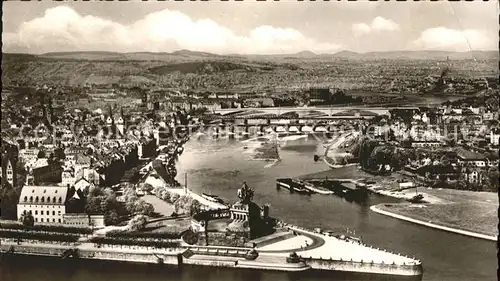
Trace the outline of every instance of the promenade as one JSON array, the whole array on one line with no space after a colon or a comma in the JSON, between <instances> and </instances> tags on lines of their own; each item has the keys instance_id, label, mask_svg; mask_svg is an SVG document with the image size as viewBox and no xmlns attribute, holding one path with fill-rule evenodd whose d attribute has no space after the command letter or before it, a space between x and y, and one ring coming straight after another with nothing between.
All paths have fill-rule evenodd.
<instances>
[{"instance_id":1,"label":"promenade","mask_svg":"<svg viewBox=\"0 0 500 281\"><path fill-rule=\"evenodd\" d=\"M400 254L393 253L380 249L371 247L355 241L347 241L334 237L323 234L317 233L295 226L288 226L289 229L296 232L301 236L310 238L308 241L315 241L310 246L303 249L294 249L297 254L305 258L338 260L358 262L364 262L382 264L411 265L420 264L420 261ZM291 249L286 250L286 245L290 248L296 248L296 240L290 240L288 244L284 242L278 242L284 246L279 254L274 252L272 254L287 255ZM263 251L264 256L267 251Z\"/></svg>"}]
</instances>

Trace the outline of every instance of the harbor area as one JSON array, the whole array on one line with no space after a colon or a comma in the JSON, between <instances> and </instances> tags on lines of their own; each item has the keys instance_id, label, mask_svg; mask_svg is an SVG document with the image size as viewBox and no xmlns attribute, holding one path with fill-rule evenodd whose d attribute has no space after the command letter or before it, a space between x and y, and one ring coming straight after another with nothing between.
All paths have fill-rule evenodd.
<instances>
[{"instance_id":1,"label":"harbor area","mask_svg":"<svg viewBox=\"0 0 500 281\"><path fill-rule=\"evenodd\" d=\"M319 229L311 230L291 225L270 216L270 207L267 205L261 206L253 202L254 191L245 182L237 192L238 200L234 204L224 205L222 203L215 205L217 197L199 196L211 203L197 213L182 219L191 223L183 232L147 233L149 224L154 226L171 220L166 217L147 222L142 232L127 233L126 228L116 233L91 234L66 236L68 242L63 243L49 240L61 234L49 234L45 239L22 239L10 230L4 230L12 234L6 238L3 237L0 244L2 258L9 255L37 255L61 258L61 259L108 260L109 261L131 262L180 266L189 265L295 272L311 270L400 276L422 276L422 263L416 259L368 246L361 239L344 234ZM222 205L226 208L213 208Z\"/></svg>"}]
</instances>

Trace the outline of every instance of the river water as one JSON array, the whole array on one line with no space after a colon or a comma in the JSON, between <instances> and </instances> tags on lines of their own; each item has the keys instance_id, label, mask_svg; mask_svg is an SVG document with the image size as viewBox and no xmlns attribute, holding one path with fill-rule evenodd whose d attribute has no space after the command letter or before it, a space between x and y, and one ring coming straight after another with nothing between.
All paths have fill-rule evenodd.
<instances>
[{"instance_id":1,"label":"river water","mask_svg":"<svg viewBox=\"0 0 500 281\"><path fill-rule=\"evenodd\" d=\"M327 166L321 161L314 163L313 158L315 144L312 140L280 150L281 162L271 166L266 161L250 161L244 153L241 142L221 139L215 140L192 140L188 142L178 164L178 181L184 184L184 173L188 174L188 187L195 192L205 192L215 194L229 202L236 201L236 192L244 180L255 190L254 201L259 204L269 204L271 208L271 215L290 223L310 228L319 227L326 229L348 228L356 230L356 235L362 238L364 242L371 245L418 258L423 262L424 270L423 281L496 280L497 259L495 242L476 239L432 229L377 214L369 210L369 205L392 200L385 198L372 196L366 204L351 203L337 197L316 195L304 196L276 190L275 179L279 177L294 177L328 170ZM251 281L312 280L365 280L371 276L346 275L330 273L300 275L283 273L195 267L189 267L179 270L149 266L130 265L124 266L111 263L84 262L78 265L49 261L43 258L23 258L12 262L2 261L0 280L13 281L35 280L46 281L128 281L151 280L220 281L247 280ZM352 177L356 172L347 175L339 173L338 177ZM395 277L390 280L406 280L403 278ZM376 280L387 280L384 276Z\"/></svg>"}]
</instances>

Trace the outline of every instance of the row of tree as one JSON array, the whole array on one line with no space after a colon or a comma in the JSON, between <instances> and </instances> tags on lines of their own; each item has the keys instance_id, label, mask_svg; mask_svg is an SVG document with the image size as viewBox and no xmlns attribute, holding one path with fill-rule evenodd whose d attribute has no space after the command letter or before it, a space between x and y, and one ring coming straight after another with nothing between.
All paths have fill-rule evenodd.
<instances>
[{"instance_id":1,"label":"row of tree","mask_svg":"<svg viewBox=\"0 0 500 281\"><path fill-rule=\"evenodd\" d=\"M21 216L21 223L11 222L13 223L1 223L0 228L4 229L17 230L28 231L51 232L57 232L69 234L92 234L92 228L78 227L74 227L58 225L33 225L33 216L25 211Z\"/></svg>"},{"instance_id":2,"label":"row of tree","mask_svg":"<svg viewBox=\"0 0 500 281\"><path fill-rule=\"evenodd\" d=\"M166 202L174 205L176 215L177 214L184 214L195 215L201 211L201 205L199 201L190 197L192 196L182 195L182 196L177 193L171 192L162 187L157 187L152 191L156 196Z\"/></svg>"},{"instance_id":3,"label":"row of tree","mask_svg":"<svg viewBox=\"0 0 500 281\"><path fill-rule=\"evenodd\" d=\"M179 242L175 241L143 240L138 240L132 237L91 237L90 242L100 245L103 244L112 245L135 246L151 247L162 248L174 248L179 246Z\"/></svg>"}]
</instances>

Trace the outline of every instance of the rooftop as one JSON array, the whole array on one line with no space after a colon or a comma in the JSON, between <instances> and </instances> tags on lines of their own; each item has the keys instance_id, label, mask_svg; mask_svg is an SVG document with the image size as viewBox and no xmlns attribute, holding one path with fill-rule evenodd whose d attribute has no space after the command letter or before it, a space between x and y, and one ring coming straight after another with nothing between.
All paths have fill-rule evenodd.
<instances>
[{"instance_id":1,"label":"rooftop","mask_svg":"<svg viewBox=\"0 0 500 281\"><path fill-rule=\"evenodd\" d=\"M42 205L64 205L67 195L68 187L54 186L24 186L21 192L19 200L19 204L34 204L34 203Z\"/></svg>"},{"instance_id":2,"label":"rooftop","mask_svg":"<svg viewBox=\"0 0 500 281\"><path fill-rule=\"evenodd\" d=\"M466 160L486 160L486 157L483 155L479 153L467 150L461 147L460 147L456 149L457 155L460 158Z\"/></svg>"}]
</instances>

